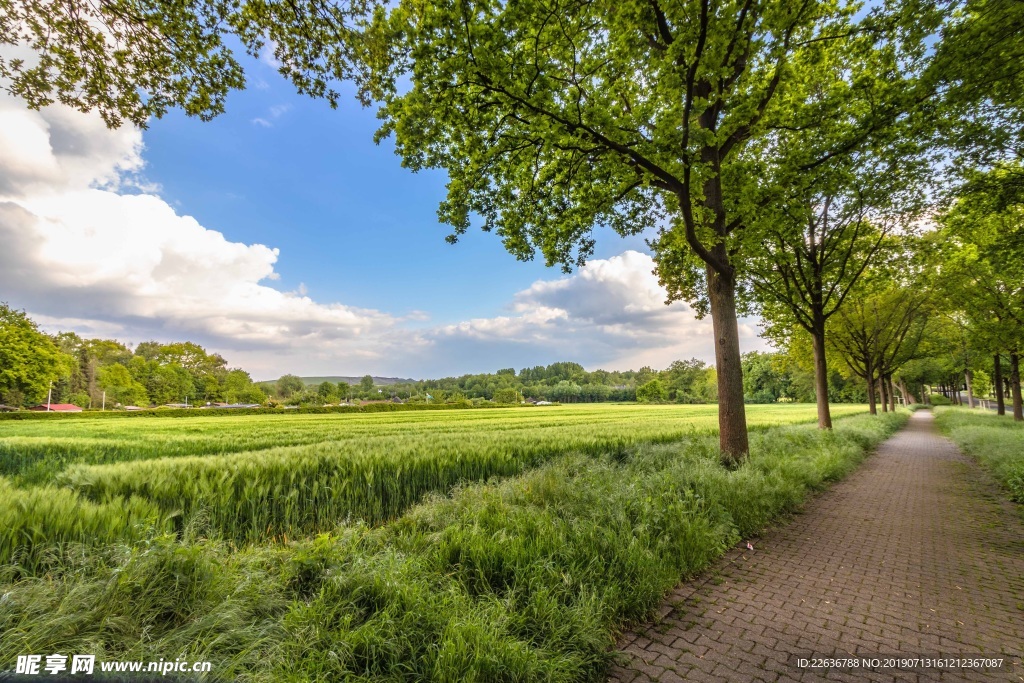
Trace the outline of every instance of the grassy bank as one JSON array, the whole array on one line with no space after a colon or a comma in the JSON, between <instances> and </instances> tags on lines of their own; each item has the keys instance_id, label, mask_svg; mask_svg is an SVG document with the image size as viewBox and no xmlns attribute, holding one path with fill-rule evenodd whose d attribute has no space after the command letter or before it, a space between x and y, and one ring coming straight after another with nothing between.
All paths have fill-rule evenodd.
<instances>
[{"instance_id":1,"label":"grassy bank","mask_svg":"<svg viewBox=\"0 0 1024 683\"><path fill-rule=\"evenodd\" d=\"M718 465L715 435L694 434L672 444L633 446L602 454L566 453L524 473L497 481L465 484L448 495L435 494L383 527L356 522L306 540L235 547L207 536L201 514L190 519L178 537L167 535L65 556L60 567L0 586L0 668L29 652L91 652L103 659L172 659L178 656L214 662L214 678L260 681L601 681L616 633L629 621L642 619L681 578L699 572L727 548L800 505L808 493L851 471L874 446L905 422L906 413L838 419L833 433L822 433L808 425L770 428L752 433L752 457L734 472Z\"/></svg>"},{"instance_id":2,"label":"grassy bank","mask_svg":"<svg viewBox=\"0 0 1024 683\"><path fill-rule=\"evenodd\" d=\"M963 451L976 459L994 475L1007 489L1012 499L1019 503L1024 503L1024 423L1015 422L1011 416L999 416L989 411L936 407L937 425Z\"/></svg>"}]
</instances>

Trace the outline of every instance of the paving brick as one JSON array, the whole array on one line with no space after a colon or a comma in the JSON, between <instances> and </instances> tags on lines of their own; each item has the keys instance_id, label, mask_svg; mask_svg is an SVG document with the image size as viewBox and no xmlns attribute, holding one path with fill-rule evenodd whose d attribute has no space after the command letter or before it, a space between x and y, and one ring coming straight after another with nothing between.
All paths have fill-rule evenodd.
<instances>
[{"instance_id":1,"label":"paving brick","mask_svg":"<svg viewBox=\"0 0 1024 683\"><path fill-rule=\"evenodd\" d=\"M1024 524L1017 508L1008 503L995 481L936 432L930 413L918 411L905 429L887 441L853 474L809 502L784 525L766 532L751 551L744 548L730 551L704 576L676 587L658 613L666 619L661 625L649 624L623 636L619 644L626 654L610 672L609 682L644 683L679 681L761 681L768 683L819 681L922 681L1024 681L1021 657L1024 627ZM796 667L796 658L895 655L1004 655L1015 664L1001 671L808 670Z\"/></svg>"}]
</instances>

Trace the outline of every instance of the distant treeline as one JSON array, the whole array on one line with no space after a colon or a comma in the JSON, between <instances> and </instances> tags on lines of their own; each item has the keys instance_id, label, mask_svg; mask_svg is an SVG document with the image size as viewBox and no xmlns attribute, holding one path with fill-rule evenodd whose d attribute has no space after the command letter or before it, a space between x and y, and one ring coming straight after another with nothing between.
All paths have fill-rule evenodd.
<instances>
[{"instance_id":1,"label":"distant treeline","mask_svg":"<svg viewBox=\"0 0 1024 683\"><path fill-rule=\"evenodd\" d=\"M117 340L83 338L70 331L47 336L23 313L0 303L0 403L17 407L41 403L50 391L53 403L69 403L85 408L128 406L142 407L181 404L232 403L313 407L360 401L400 400L405 402L443 404L518 403L529 400L567 403L600 402L665 402L689 404L718 402L716 370L701 360L676 361L662 371L646 366L634 371L585 370L578 362L560 362L518 370L507 368L490 373L376 385L372 376L365 376L357 383L324 381L312 386L296 375L286 375L274 382L254 383L246 370L228 367L225 359L193 342L163 343L148 341L131 348ZM744 393L747 403L814 402L813 369L800 354L789 352L750 352L743 356ZM861 402L867 399L864 389L835 370L828 376L831 402Z\"/></svg>"},{"instance_id":2,"label":"distant treeline","mask_svg":"<svg viewBox=\"0 0 1024 683\"><path fill-rule=\"evenodd\" d=\"M696 404L717 402L717 379L715 369L699 359L674 362L666 369L660 371L649 367L626 371L586 370L576 362L562 362L522 369L506 368L493 373L469 374L458 377L375 385L371 376L364 376L359 384L322 382L312 386L296 375L285 375L275 382L261 384L273 399L288 405L318 405L346 401L392 398L414 402L458 402L462 401L512 403L528 400L568 403L634 401ZM814 402L813 369L786 353L749 352L743 356L745 398L748 403ZM830 374L830 397L833 402L864 402L865 390L838 372Z\"/></svg>"},{"instance_id":3,"label":"distant treeline","mask_svg":"<svg viewBox=\"0 0 1024 683\"><path fill-rule=\"evenodd\" d=\"M65 403L85 408L162 405L183 403L200 404L211 402L264 404L267 398L244 370L227 367L227 361L218 354L210 354L200 345L190 342L164 344L153 341L140 343L133 349L116 340L83 338L71 331L51 335L43 333L25 313L0 303L0 403L13 407L28 406L46 401L49 394L52 404Z\"/></svg>"}]
</instances>

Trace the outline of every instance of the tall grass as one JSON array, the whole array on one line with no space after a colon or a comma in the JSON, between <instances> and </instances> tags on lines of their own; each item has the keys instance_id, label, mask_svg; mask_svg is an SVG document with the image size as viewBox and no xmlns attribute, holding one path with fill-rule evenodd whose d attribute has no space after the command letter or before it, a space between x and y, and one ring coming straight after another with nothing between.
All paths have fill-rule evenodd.
<instances>
[{"instance_id":1,"label":"tall grass","mask_svg":"<svg viewBox=\"0 0 1024 683\"><path fill-rule=\"evenodd\" d=\"M168 528L167 519L154 504L136 497L117 498L98 504L84 500L68 489L50 486L16 489L0 477L0 565L9 565L6 569L16 575L30 575L62 563L70 551L86 552L85 547L122 541L129 542L152 535L154 531Z\"/></svg>"},{"instance_id":2,"label":"tall grass","mask_svg":"<svg viewBox=\"0 0 1024 683\"><path fill-rule=\"evenodd\" d=\"M223 542L198 538L190 528L182 529L181 538L163 537L71 560L64 571L22 580L0 590L0 668L26 652L97 652L108 658L144 659L184 655L214 662L214 679L257 681L602 681L616 633L629 621L643 618L680 578L698 573L732 544L799 506L808 493L854 468L868 450L904 422L905 412L874 417L862 416L837 421L834 433L822 433L810 426L779 427L753 434L751 458L734 472L720 467L714 436L693 435L673 444L635 446L604 454L565 454L516 477L461 485L448 496L436 494L385 526L371 527L361 522L340 526L317 537L283 544L250 545L236 551Z\"/></svg>"},{"instance_id":3,"label":"tall grass","mask_svg":"<svg viewBox=\"0 0 1024 683\"><path fill-rule=\"evenodd\" d=\"M1024 504L1024 423L1015 422L1011 416L999 416L993 413L960 408L942 407L935 410L939 427L965 452L975 458L984 466L1006 487L1014 501Z\"/></svg>"},{"instance_id":4,"label":"tall grass","mask_svg":"<svg viewBox=\"0 0 1024 683\"><path fill-rule=\"evenodd\" d=\"M211 533L240 542L257 542L270 537L295 537L329 529L346 520L362 519L372 524L394 518L431 491L447 492L455 483L516 475L562 454L620 452L636 443L672 441L696 432L711 433L716 417L707 407L671 407L656 409L602 406L596 409L554 411L533 419L521 417L531 411L487 411L486 416L470 412L376 420L358 416L354 419L317 416L315 420L273 423L274 429L253 418L240 418L236 424L251 427L252 433L238 441L264 440L274 435L284 442L330 436L325 443L250 451L220 456L161 458L121 462L113 465L73 465L54 478L103 510L117 508L122 500L142 499L156 506L162 519L171 519L179 527L186 519L200 514ZM201 444L219 444L237 432L209 434L210 423L174 421L175 431L166 433L167 421L155 421L147 432L141 420L132 422L127 441L144 449L143 441L195 444L181 435L192 431L203 438ZM813 418L813 406L767 406L750 412L754 424ZM113 440L108 423L89 423L93 453L124 447ZM48 540L43 529L24 541L32 547L59 542L60 534ZM227 418L214 418L213 426L234 424ZM64 491L65 507L79 504ZM31 509L8 512L26 516L31 524ZM350 428L346 439L340 439L340 427ZM96 542L111 541L110 534L100 534ZM16 445L24 436L8 437Z\"/></svg>"},{"instance_id":5,"label":"tall grass","mask_svg":"<svg viewBox=\"0 0 1024 683\"><path fill-rule=\"evenodd\" d=\"M0 423L0 473L19 485L47 483L71 464L104 464L172 457L216 455L258 451L274 448L343 442L357 448L376 439L402 436L411 442L422 435L440 434L456 441L466 435L491 432L528 442L535 430L562 427L584 431L599 430L600 434L625 436L638 442L675 439L691 430L708 431L717 429L717 406L648 406L593 404L525 409L456 410L371 414L210 416L202 415L171 420L150 417L119 420L66 419ZM813 405L782 405L750 406L748 420L753 428L813 420ZM863 412L864 406L844 405L832 407L835 415Z\"/></svg>"}]
</instances>

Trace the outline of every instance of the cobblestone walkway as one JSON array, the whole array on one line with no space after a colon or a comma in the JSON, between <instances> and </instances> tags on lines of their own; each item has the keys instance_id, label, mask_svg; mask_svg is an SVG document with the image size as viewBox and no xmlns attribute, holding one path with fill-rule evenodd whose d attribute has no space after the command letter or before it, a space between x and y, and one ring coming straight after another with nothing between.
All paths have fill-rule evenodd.
<instances>
[{"instance_id":1,"label":"cobblestone walkway","mask_svg":"<svg viewBox=\"0 0 1024 683\"><path fill-rule=\"evenodd\" d=\"M1024 522L991 478L938 434L929 411L918 411L907 427L883 444L858 470L812 501L790 523L753 541L756 550L732 550L704 578L681 585L669 596L656 621L621 637L621 665L613 667L609 681L620 683L692 681L1024 681ZM958 656L967 654L1006 657L1002 670L929 669L813 670L798 666L798 657Z\"/></svg>"}]
</instances>

